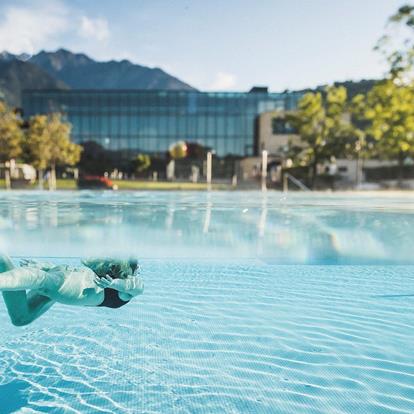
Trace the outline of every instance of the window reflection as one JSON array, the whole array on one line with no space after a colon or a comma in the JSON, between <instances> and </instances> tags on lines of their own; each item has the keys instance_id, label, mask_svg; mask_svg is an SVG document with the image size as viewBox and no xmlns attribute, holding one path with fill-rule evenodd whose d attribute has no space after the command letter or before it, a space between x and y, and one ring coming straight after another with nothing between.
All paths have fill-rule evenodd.
<instances>
[{"instance_id":1,"label":"window reflection","mask_svg":"<svg viewBox=\"0 0 414 414\"><path fill-rule=\"evenodd\" d=\"M300 95L293 93L210 93L175 91L89 91L71 90L69 91L25 91L23 95L23 106L27 116L50 111L61 111L73 125L72 131L75 142L82 142L92 139L102 143L106 137L110 137L111 149L130 149L146 152L167 151L169 143L184 140L196 142L213 148L219 156L231 155L252 155L255 130L254 125L257 115L261 110L280 108L289 109L295 106Z\"/></svg>"}]
</instances>

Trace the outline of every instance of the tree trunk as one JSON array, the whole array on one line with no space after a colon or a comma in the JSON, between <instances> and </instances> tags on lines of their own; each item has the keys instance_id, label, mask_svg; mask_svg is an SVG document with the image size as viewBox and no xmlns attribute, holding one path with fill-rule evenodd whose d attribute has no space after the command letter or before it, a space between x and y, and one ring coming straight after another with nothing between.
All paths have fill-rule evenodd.
<instances>
[{"instance_id":1,"label":"tree trunk","mask_svg":"<svg viewBox=\"0 0 414 414\"><path fill-rule=\"evenodd\" d=\"M38 186L40 190L43 190L43 176L44 170L42 169L38 169Z\"/></svg>"},{"instance_id":2,"label":"tree trunk","mask_svg":"<svg viewBox=\"0 0 414 414\"><path fill-rule=\"evenodd\" d=\"M361 166L361 162L359 154L359 152L358 151L356 158L356 169L355 184L355 188L358 189L361 183L361 176L360 172Z\"/></svg>"},{"instance_id":3,"label":"tree trunk","mask_svg":"<svg viewBox=\"0 0 414 414\"><path fill-rule=\"evenodd\" d=\"M56 183L56 165L53 163L51 167L50 177L49 186L49 190L55 191L57 186Z\"/></svg>"},{"instance_id":4,"label":"tree trunk","mask_svg":"<svg viewBox=\"0 0 414 414\"><path fill-rule=\"evenodd\" d=\"M397 184L399 188L402 188L403 186L403 172L404 158L404 154L401 150L399 153L398 160L398 169Z\"/></svg>"},{"instance_id":5,"label":"tree trunk","mask_svg":"<svg viewBox=\"0 0 414 414\"><path fill-rule=\"evenodd\" d=\"M10 170L7 166L5 169L5 186L7 190L10 190L11 188L11 183Z\"/></svg>"},{"instance_id":6,"label":"tree trunk","mask_svg":"<svg viewBox=\"0 0 414 414\"><path fill-rule=\"evenodd\" d=\"M313 191L315 185L317 173L317 169L318 161L317 157L315 157L312 163L311 168L311 177L310 186Z\"/></svg>"}]
</instances>

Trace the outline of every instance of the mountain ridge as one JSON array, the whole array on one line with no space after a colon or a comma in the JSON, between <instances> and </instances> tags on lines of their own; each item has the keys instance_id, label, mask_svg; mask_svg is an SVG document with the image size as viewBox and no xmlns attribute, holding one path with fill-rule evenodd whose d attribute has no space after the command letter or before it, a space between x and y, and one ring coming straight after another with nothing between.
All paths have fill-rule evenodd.
<instances>
[{"instance_id":1,"label":"mountain ridge","mask_svg":"<svg viewBox=\"0 0 414 414\"><path fill-rule=\"evenodd\" d=\"M0 60L0 90L4 96L6 102L13 107L21 107L21 92L25 89L70 89L64 82L55 79L40 68L29 62L16 59L4 60Z\"/></svg>"},{"instance_id":2,"label":"mountain ridge","mask_svg":"<svg viewBox=\"0 0 414 414\"><path fill-rule=\"evenodd\" d=\"M153 68L133 63L125 59L121 60L97 61L82 53L74 53L64 49L59 49L54 52L48 52L42 51L30 58L30 62L35 64L44 70L53 77L62 81L73 89L154 89L177 90L196 90L186 83L158 68Z\"/></svg>"},{"instance_id":3,"label":"mountain ridge","mask_svg":"<svg viewBox=\"0 0 414 414\"><path fill-rule=\"evenodd\" d=\"M17 55L4 51L0 53L0 89L9 105L14 106L21 106L21 93L23 89L140 89L149 90L153 89L170 90L197 90L191 86L159 68L152 68L133 63L127 60L96 61L83 53L74 53L65 49L59 49L54 52L41 51L31 57L25 54Z\"/></svg>"},{"instance_id":4,"label":"mountain ridge","mask_svg":"<svg viewBox=\"0 0 414 414\"><path fill-rule=\"evenodd\" d=\"M21 106L21 93L23 89L97 89L126 90L130 89L147 90L173 90L196 91L193 87L157 67L152 68L133 63L126 59L120 60L97 61L83 53L74 53L68 50L61 48L53 52L41 51L32 57L25 54L16 55L5 51L0 53L0 89L9 105L16 106ZM354 81L335 82L334 86L346 86L349 100L358 93L365 93L371 89L378 80L364 80ZM323 91L325 86L290 91L288 92L308 92Z\"/></svg>"}]
</instances>

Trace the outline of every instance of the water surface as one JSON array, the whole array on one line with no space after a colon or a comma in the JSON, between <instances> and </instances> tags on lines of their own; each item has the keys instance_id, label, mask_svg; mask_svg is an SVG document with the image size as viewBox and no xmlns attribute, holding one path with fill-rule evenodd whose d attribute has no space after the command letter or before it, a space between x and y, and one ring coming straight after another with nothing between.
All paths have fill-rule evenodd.
<instances>
[{"instance_id":1,"label":"water surface","mask_svg":"<svg viewBox=\"0 0 414 414\"><path fill-rule=\"evenodd\" d=\"M78 264L81 256L93 254L135 254L140 258L146 285L145 294L119 310L79 308L57 305L32 325L18 329L9 323L4 304L0 304L0 407L6 407L4 412L119 413L270 413L414 413L414 206L414 197L408 194L329 194L293 195L250 193L19 193L0 194L0 247L17 261L20 256L45 258L61 263Z\"/></svg>"}]
</instances>

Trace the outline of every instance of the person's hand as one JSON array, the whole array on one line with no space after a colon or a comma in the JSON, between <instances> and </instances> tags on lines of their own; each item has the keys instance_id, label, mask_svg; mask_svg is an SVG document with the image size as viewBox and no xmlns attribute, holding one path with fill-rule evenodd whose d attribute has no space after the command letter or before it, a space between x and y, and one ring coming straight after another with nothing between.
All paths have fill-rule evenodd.
<instances>
[{"instance_id":1,"label":"person's hand","mask_svg":"<svg viewBox=\"0 0 414 414\"><path fill-rule=\"evenodd\" d=\"M103 289L110 287L114 282L114 281L115 280L108 275L103 276L105 277L100 277L96 275L94 279L95 284L99 287Z\"/></svg>"},{"instance_id":2,"label":"person's hand","mask_svg":"<svg viewBox=\"0 0 414 414\"><path fill-rule=\"evenodd\" d=\"M144 289L144 280L140 277L136 277L135 290L141 294L143 293Z\"/></svg>"},{"instance_id":3,"label":"person's hand","mask_svg":"<svg viewBox=\"0 0 414 414\"><path fill-rule=\"evenodd\" d=\"M144 282L142 278L137 276L129 276L128 278L122 279L117 279L113 280L112 288L120 292L128 294L132 296L138 295L143 293L144 287Z\"/></svg>"}]
</instances>

